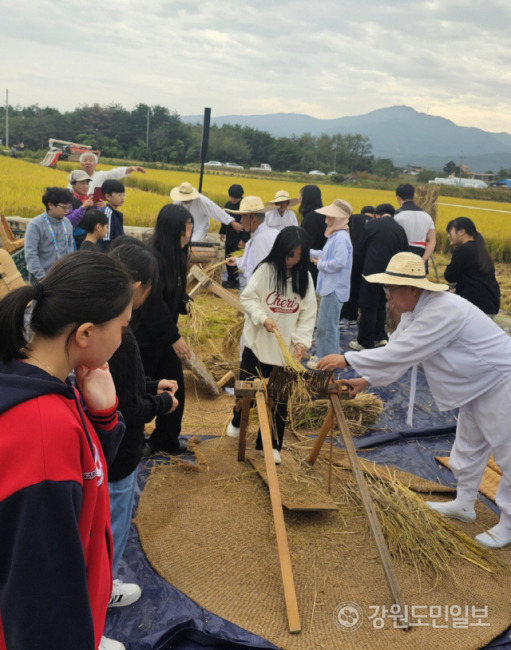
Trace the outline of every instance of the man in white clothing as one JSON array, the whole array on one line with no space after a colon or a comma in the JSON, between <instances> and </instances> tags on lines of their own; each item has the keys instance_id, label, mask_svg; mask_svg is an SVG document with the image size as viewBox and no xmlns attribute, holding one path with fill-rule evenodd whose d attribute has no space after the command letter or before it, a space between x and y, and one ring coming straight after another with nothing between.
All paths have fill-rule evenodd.
<instances>
[{"instance_id":1,"label":"man in white clothing","mask_svg":"<svg viewBox=\"0 0 511 650\"><path fill-rule=\"evenodd\" d=\"M436 233L434 223L430 215L414 203L415 190L412 184L400 184L396 189L396 198L400 208L395 212L394 220L402 226L407 235L410 251L421 256L426 265L427 271L427 262L433 253L436 245Z\"/></svg>"},{"instance_id":2,"label":"man in white clothing","mask_svg":"<svg viewBox=\"0 0 511 650\"><path fill-rule=\"evenodd\" d=\"M194 220L194 227L191 242L199 242L204 240L207 234L209 227L209 218L230 226L235 230L239 232L243 232L243 226L235 221L233 217L228 214L214 202L199 192L188 182L183 182L180 186L172 189L169 195L175 203L184 205L192 215Z\"/></svg>"},{"instance_id":3,"label":"man in white clothing","mask_svg":"<svg viewBox=\"0 0 511 650\"><path fill-rule=\"evenodd\" d=\"M118 167L110 170L96 171L96 167L98 163L98 158L94 153L88 152L84 152L79 159L82 170L86 172L92 179L88 189L89 194L93 194L96 189L100 188L106 180L119 180L134 172L138 172L145 173L145 168L138 166Z\"/></svg>"},{"instance_id":4,"label":"man in white clothing","mask_svg":"<svg viewBox=\"0 0 511 650\"><path fill-rule=\"evenodd\" d=\"M398 253L392 257L385 272L366 276L367 281L383 284L390 304L402 317L386 347L323 357L318 363L318 369L329 370L351 366L361 377L344 381L351 387L352 396L369 386L384 386L399 379L409 368L421 362L432 394L440 411L459 408L456 436L450 456L450 467L458 481L456 500L446 503L428 502L429 506L444 515L468 522L476 520L474 505L482 476L491 453L503 472L495 498L501 512L500 523L475 538L479 543L490 548L501 548L511 544L511 437L508 430L511 417L511 338L477 307L459 296L446 291L447 285L435 284L427 280L423 261L414 253ZM414 391L415 369L412 374L410 417Z\"/></svg>"},{"instance_id":5,"label":"man in white clothing","mask_svg":"<svg viewBox=\"0 0 511 650\"><path fill-rule=\"evenodd\" d=\"M293 207L299 203L299 198L291 198L288 192L284 190L278 190L273 201L268 201L266 205L267 209L265 224L269 227L280 231L286 227L291 226L298 226L298 221L294 212L288 208Z\"/></svg>"},{"instance_id":6,"label":"man in white clothing","mask_svg":"<svg viewBox=\"0 0 511 650\"><path fill-rule=\"evenodd\" d=\"M242 199L238 210L228 210L229 213L241 215L241 224L246 232L250 233L251 237L246 244L242 258L231 257L226 259L226 263L230 266L237 266L244 276L247 283L253 272L257 266L269 253L278 234L277 230L268 227L264 222L266 209L261 199L255 196L248 196Z\"/></svg>"}]
</instances>

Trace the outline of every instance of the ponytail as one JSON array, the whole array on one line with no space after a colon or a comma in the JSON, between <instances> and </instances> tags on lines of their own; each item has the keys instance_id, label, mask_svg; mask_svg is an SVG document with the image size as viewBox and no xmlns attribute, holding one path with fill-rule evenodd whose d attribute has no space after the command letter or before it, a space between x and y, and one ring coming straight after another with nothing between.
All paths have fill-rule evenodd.
<instances>
[{"instance_id":1,"label":"ponytail","mask_svg":"<svg viewBox=\"0 0 511 650\"><path fill-rule=\"evenodd\" d=\"M14 290L0 301L0 357L5 363L15 358L24 358L23 348L29 348L24 326L24 316L27 305L35 300L29 328L36 334L48 339L56 338L71 325L75 326L73 331L86 322L97 324L105 323L121 314L128 305L132 297L132 281L128 274L118 262L106 255L95 252L79 251L66 256L57 262L41 282Z\"/></svg>"},{"instance_id":2,"label":"ponytail","mask_svg":"<svg viewBox=\"0 0 511 650\"><path fill-rule=\"evenodd\" d=\"M5 363L16 357L25 357L21 350L26 347L27 343L25 335L24 318L26 307L33 299L35 301L36 291L34 286L29 285L12 291L5 296L0 302L0 356Z\"/></svg>"}]
</instances>

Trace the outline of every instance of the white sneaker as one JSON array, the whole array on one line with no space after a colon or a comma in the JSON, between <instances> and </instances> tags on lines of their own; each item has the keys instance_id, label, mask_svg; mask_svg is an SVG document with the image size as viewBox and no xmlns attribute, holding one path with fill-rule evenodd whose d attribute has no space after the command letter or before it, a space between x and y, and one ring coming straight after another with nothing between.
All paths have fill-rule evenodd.
<instances>
[{"instance_id":1,"label":"white sneaker","mask_svg":"<svg viewBox=\"0 0 511 650\"><path fill-rule=\"evenodd\" d=\"M274 448L273 451L273 458L275 462L275 464L281 464L281 458L280 454L278 450Z\"/></svg>"},{"instance_id":2,"label":"white sneaker","mask_svg":"<svg viewBox=\"0 0 511 650\"><path fill-rule=\"evenodd\" d=\"M476 516L475 509L464 506L456 500L448 502L436 502L426 501L426 504L432 509L445 516L469 523L475 522Z\"/></svg>"},{"instance_id":3,"label":"white sneaker","mask_svg":"<svg viewBox=\"0 0 511 650\"><path fill-rule=\"evenodd\" d=\"M230 421L227 427L227 428L226 432L228 437L237 438L239 437L240 433L240 427L235 427L232 423L232 421Z\"/></svg>"},{"instance_id":4,"label":"white sneaker","mask_svg":"<svg viewBox=\"0 0 511 650\"><path fill-rule=\"evenodd\" d=\"M102 636L98 649L99 650L125 650L125 645L118 641Z\"/></svg>"},{"instance_id":5,"label":"white sneaker","mask_svg":"<svg viewBox=\"0 0 511 650\"><path fill-rule=\"evenodd\" d=\"M475 539L479 544L492 549L499 549L511 544L511 531L500 523L490 529L476 536Z\"/></svg>"},{"instance_id":6,"label":"white sneaker","mask_svg":"<svg viewBox=\"0 0 511 650\"><path fill-rule=\"evenodd\" d=\"M352 350L359 351L365 350L366 348L360 344L357 340L353 340L348 343L348 347Z\"/></svg>"},{"instance_id":7,"label":"white sneaker","mask_svg":"<svg viewBox=\"0 0 511 650\"><path fill-rule=\"evenodd\" d=\"M139 586L134 583L124 583L120 580L113 580L112 592L108 607L122 607L130 605L137 601L140 597L142 592Z\"/></svg>"}]
</instances>

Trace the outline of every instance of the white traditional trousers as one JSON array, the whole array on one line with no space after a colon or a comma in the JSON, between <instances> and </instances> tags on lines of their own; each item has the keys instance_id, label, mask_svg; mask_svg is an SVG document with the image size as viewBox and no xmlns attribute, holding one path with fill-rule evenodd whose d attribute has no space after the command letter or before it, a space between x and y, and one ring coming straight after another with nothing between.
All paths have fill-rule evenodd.
<instances>
[{"instance_id":1,"label":"white traditional trousers","mask_svg":"<svg viewBox=\"0 0 511 650\"><path fill-rule=\"evenodd\" d=\"M450 456L450 468L457 479L457 499L464 503L471 504L475 502L484 470L491 453L502 471L502 475L496 495L496 503L501 511L501 520L511 527L511 377L501 383L472 401L460 407L456 436Z\"/></svg>"}]
</instances>

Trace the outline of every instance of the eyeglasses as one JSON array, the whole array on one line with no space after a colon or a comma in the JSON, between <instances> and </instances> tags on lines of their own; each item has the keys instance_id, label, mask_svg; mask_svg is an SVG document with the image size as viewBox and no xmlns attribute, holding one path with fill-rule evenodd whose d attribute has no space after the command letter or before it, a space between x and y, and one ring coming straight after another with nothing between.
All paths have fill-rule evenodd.
<instances>
[{"instance_id":1,"label":"eyeglasses","mask_svg":"<svg viewBox=\"0 0 511 650\"><path fill-rule=\"evenodd\" d=\"M402 288L401 286L391 285L383 285L383 289L386 294L391 295L392 295L392 293L398 289Z\"/></svg>"},{"instance_id":2,"label":"eyeglasses","mask_svg":"<svg viewBox=\"0 0 511 650\"><path fill-rule=\"evenodd\" d=\"M69 211L70 207L70 204L59 204L61 203L57 204L57 207L59 207L67 211Z\"/></svg>"}]
</instances>

